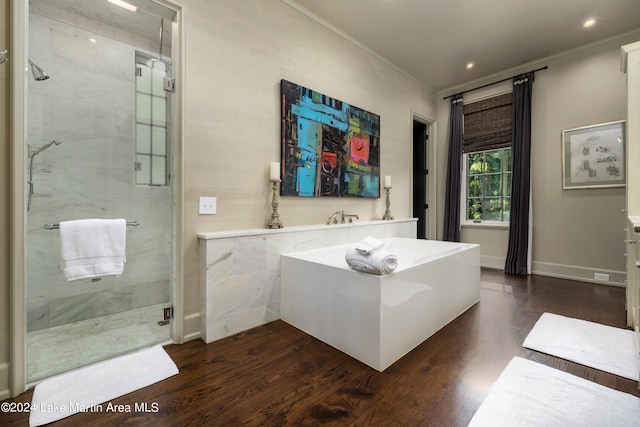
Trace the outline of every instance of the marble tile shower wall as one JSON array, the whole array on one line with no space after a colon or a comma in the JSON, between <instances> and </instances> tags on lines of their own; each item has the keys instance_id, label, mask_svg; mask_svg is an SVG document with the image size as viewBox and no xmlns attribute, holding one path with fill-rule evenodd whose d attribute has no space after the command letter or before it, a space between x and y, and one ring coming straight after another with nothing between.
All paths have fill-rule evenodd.
<instances>
[{"instance_id":1,"label":"marble tile shower wall","mask_svg":"<svg viewBox=\"0 0 640 427\"><path fill-rule=\"evenodd\" d=\"M169 301L169 285L171 242L172 195L170 187L135 187L133 165L135 154L134 138L135 114L134 47L36 14L31 14L29 57L52 77L42 82L29 81L28 143L36 147L54 139L62 140L62 145L53 146L35 157L33 169L34 196L27 217L27 322L29 331L41 329ZM140 221L140 227L128 227L125 271L121 277L105 277L98 281L66 282L61 272L59 230L43 230L43 224L83 218L123 218Z\"/></svg>"},{"instance_id":2,"label":"marble tile shower wall","mask_svg":"<svg viewBox=\"0 0 640 427\"><path fill-rule=\"evenodd\" d=\"M201 338L208 343L280 318L280 254L359 241L368 235L379 238L392 237L416 238L416 219L362 222L346 226L340 225L299 226L276 230L257 229L233 232L199 233L201 307L200 311Z\"/></svg>"}]
</instances>

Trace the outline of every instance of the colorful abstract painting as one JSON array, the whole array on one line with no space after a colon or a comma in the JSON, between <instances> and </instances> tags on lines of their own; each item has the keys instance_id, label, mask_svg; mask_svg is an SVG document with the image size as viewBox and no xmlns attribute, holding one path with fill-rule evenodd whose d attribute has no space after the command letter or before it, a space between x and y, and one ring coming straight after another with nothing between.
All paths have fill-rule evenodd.
<instances>
[{"instance_id":1,"label":"colorful abstract painting","mask_svg":"<svg viewBox=\"0 0 640 427\"><path fill-rule=\"evenodd\" d=\"M281 114L282 174L281 196L319 197L324 196L378 198L380 193L380 116L288 81L281 80Z\"/></svg>"}]
</instances>

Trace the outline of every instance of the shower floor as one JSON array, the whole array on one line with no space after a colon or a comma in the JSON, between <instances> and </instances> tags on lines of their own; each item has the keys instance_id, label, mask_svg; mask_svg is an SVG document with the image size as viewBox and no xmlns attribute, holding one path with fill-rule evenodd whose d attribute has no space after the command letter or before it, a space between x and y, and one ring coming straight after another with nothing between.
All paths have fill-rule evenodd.
<instances>
[{"instance_id":1,"label":"shower floor","mask_svg":"<svg viewBox=\"0 0 640 427\"><path fill-rule=\"evenodd\" d=\"M164 303L125 312L81 321L27 333L27 382L30 383L63 372L156 344L168 342L170 338L170 325L159 326L157 321L161 319L162 308L168 304Z\"/></svg>"}]
</instances>

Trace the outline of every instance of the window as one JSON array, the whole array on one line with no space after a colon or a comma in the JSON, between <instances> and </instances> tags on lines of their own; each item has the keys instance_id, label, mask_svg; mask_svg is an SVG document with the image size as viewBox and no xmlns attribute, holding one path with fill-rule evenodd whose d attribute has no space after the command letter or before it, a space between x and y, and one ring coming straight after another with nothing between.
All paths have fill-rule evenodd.
<instances>
[{"instance_id":1,"label":"window","mask_svg":"<svg viewBox=\"0 0 640 427\"><path fill-rule=\"evenodd\" d=\"M510 210L511 180L511 148L502 148L496 150L468 153L464 155L464 160L466 176L466 221L491 221L508 222Z\"/></svg>"},{"instance_id":2,"label":"window","mask_svg":"<svg viewBox=\"0 0 640 427\"><path fill-rule=\"evenodd\" d=\"M462 222L486 222L509 222L511 187L511 149L512 93L501 95L464 105L464 137L463 147L464 157L462 203L465 208L461 218Z\"/></svg>"},{"instance_id":3,"label":"window","mask_svg":"<svg viewBox=\"0 0 640 427\"><path fill-rule=\"evenodd\" d=\"M169 104L168 93L164 89L164 78L169 72L169 64L154 58L152 59L137 53L136 60L136 149L135 167L136 184L140 185L161 186L167 186L169 181L168 164L168 143L169 139L168 124Z\"/></svg>"}]
</instances>

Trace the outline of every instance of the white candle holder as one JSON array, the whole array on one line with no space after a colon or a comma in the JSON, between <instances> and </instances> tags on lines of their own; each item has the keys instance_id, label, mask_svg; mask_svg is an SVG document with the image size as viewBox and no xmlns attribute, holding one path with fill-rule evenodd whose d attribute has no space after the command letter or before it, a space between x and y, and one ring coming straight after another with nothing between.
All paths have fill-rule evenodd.
<instances>
[{"instance_id":1,"label":"white candle holder","mask_svg":"<svg viewBox=\"0 0 640 427\"><path fill-rule=\"evenodd\" d=\"M278 183L282 181L279 179L272 179L268 180L272 183L272 211L270 219L265 227L271 229L276 229L283 228L283 225L280 219L278 211L279 202L277 193L277 189Z\"/></svg>"},{"instance_id":2,"label":"white candle holder","mask_svg":"<svg viewBox=\"0 0 640 427\"><path fill-rule=\"evenodd\" d=\"M390 191L392 187L384 187L386 191L386 203L385 201L386 206L386 210L384 215L381 220L392 220L394 219L391 213L390 208Z\"/></svg>"}]
</instances>

